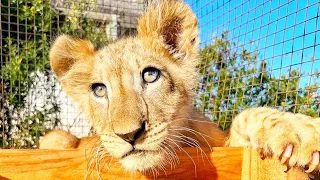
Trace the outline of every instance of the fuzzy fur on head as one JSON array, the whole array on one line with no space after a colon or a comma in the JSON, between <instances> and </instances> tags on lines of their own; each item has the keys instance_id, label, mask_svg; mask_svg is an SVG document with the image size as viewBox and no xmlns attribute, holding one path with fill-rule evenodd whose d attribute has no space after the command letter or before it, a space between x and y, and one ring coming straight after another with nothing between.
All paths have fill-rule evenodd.
<instances>
[{"instance_id":1,"label":"fuzzy fur on head","mask_svg":"<svg viewBox=\"0 0 320 180\"><path fill-rule=\"evenodd\" d=\"M74 39L65 35L59 37L53 45L50 54L51 65L65 92L77 102L92 122L101 139L102 143L112 157L119 158L126 169L143 171L157 166L161 166L165 163L169 156L163 148L171 148L165 146L172 144L170 139L174 139L169 129L175 126L182 126L188 123L182 119L188 117L192 108L192 91L196 82L196 67L198 63L198 49L199 45L197 19L189 7L180 1L165 0L150 6L148 11L138 20L138 35L117 41L97 51L93 47L91 43L87 41ZM143 81L143 72L150 67L158 69L160 73L159 79L151 84ZM133 144L129 143L122 137L128 136L143 126L145 129ZM107 90L107 94L103 97L94 96L93 88L97 84L103 84Z\"/></svg>"}]
</instances>

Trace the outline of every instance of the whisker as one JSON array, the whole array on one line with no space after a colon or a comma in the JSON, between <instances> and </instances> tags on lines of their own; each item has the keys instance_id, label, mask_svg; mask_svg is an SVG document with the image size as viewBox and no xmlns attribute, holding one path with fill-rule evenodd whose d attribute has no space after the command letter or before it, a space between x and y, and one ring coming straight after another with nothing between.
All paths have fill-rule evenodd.
<instances>
[{"instance_id":1,"label":"whisker","mask_svg":"<svg viewBox=\"0 0 320 180\"><path fill-rule=\"evenodd\" d=\"M166 163L162 160L158 166L158 168L164 172L167 178L167 174L165 166Z\"/></svg>"},{"instance_id":2,"label":"whisker","mask_svg":"<svg viewBox=\"0 0 320 180\"><path fill-rule=\"evenodd\" d=\"M208 146L210 149L211 151L212 147L205 137L212 138L210 139L216 140L214 139L213 138L209 136L199 132L190 128L178 126L171 126L175 128L169 128L169 130L175 130L186 131L191 133L195 135L199 134L205 141Z\"/></svg>"},{"instance_id":3,"label":"whisker","mask_svg":"<svg viewBox=\"0 0 320 180\"><path fill-rule=\"evenodd\" d=\"M98 175L102 180L101 173L101 167L103 168L105 167L105 163L102 164L101 162L105 162L102 160L106 157L111 157L109 156L108 156L108 152L104 151L104 150L103 148L101 152L100 150L100 154L98 156L98 162L97 160L98 165L97 163L98 169ZM106 167L108 168L109 171L110 169L110 167Z\"/></svg>"},{"instance_id":4,"label":"whisker","mask_svg":"<svg viewBox=\"0 0 320 180\"><path fill-rule=\"evenodd\" d=\"M194 146L195 147L200 150L202 162L204 162L203 155L203 153L209 163L212 165L212 164L209 158L206 153L202 148L198 141L190 137L186 136L181 133L180 134L179 132L180 136L170 134L172 135L171 136L177 137L177 138L185 140L183 141L188 141L185 139L189 139L190 140L189 143L192 143ZM191 141L193 142L190 142Z\"/></svg>"},{"instance_id":5,"label":"whisker","mask_svg":"<svg viewBox=\"0 0 320 180\"><path fill-rule=\"evenodd\" d=\"M201 148L200 144L196 143L198 142L191 141L193 142L187 141L189 140L185 138L180 136L172 135L170 136L173 136L182 140L183 141L177 140L175 141L178 141L191 147L193 147L197 148L197 151L199 148L201 155L202 160L204 163L203 157L203 155L204 153L207 159L208 160L209 160L206 154L202 148ZM191 139L193 139L192 137Z\"/></svg>"},{"instance_id":6,"label":"whisker","mask_svg":"<svg viewBox=\"0 0 320 180\"><path fill-rule=\"evenodd\" d=\"M172 152L174 159L178 165L179 163L180 165L180 162L177 154L175 150L170 144L169 142L163 141L162 143L164 144L163 148L164 147L168 149L168 151Z\"/></svg>"},{"instance_id":7,"label":"whisker","mask_svg":"<svg viewBox=\"0 0 320 180\"><path fill-rule=\"evenodd\" d=\"M169 142L167 144L168 148L172 149L172 150L174 153L176 157L178 165L179 163L180 165L180 162L177 152L176 153L174 146L173 148Z\"/></svg>"},{"instance_id":8,"label":"whisker","mask_svg":"<svg viewBox=\"0 0 320 180\"><path fill-rule=\"evenodd\" d=\"M204 120L202 121L203 120L198 120L186 118L177 118L174 120L167 123L169 124L179 121L190 121L203 123L214 124L215 126L215 123L211 121Z\"/></svg>"},{"instance_id":9,"label":"whisker","mask_svg":"<svg viewBox=\"0 0 320 180\"><path fill-rule=\"evenodd\" d=\"M91 173L92 166L96 157L98 153L101 148L100 144L99 146L97 146L91 150L91 152L92 156L91 156L90 160L88 159L89 161L87 165L87 169L85 179L89 179L88 178ZM87 150L84 152L86 153L86 157L88 157Z\"/></svg>"},{"instance_id":10,"label":"whisker","mask_svg":"<svg viewBox=\"0 0 320 180\"><path fill-rule=\"evenodd\" d=\"M100 162L98 157L100 156L101 152L102 151L98 151L97 156L95 159L96 159L96 165L97 173L99 180L102 180L100 168Z\"/></svg>"},{"instance_id":11,"label":"whisker","mask_svg":"<svg viewBox=\"0 0 320 180\"><path fill-rule=\"evenodd\" d=\"M170 126L174 128L168 128L171 129L177 129L182 128L189 129L187 130L193 131L206 137L216 141L216 139L214 139L214 138L207 135L203 133L197 131L193 129L183 126Z\"/></svg>"},{"instance_id":12,"label":"whisker","mask_svg":"<svg viewBox=\"0 0 320 180\"><path fill-rule=\"evenodd\" d=\"M167 162L171 163L170 164L171 169L175 168L178 161L178 159L177 155L174 154L176 153L174 153L169 149L165 146L164 145L163 143L161 147L160 145L161 150L165 152L169 156L167 160L167 158L164 159L168 161Z\"/></svg>"},{"instance_id":13,"label":"whisker","mask_svg":"<svg viewBox=\"0 0 320 180\"><path fill-rule=\"evenodd\" d=\"M157 178L158 172L159 171L157 171L155 166L150 167L152 168L153 172L155 172L154 175L155 175L154 178L155 180ZM146 159L152 164L154 164L151 159Z\"/></svg>"},{"instance_id":14,"label":"whisker","mask_svg":"<svg viewBox=\"0 0 320 180\"><path fill-rule=\"evenodd\" d=\"M186 136L179 132L177 132L179 135L183 137L192 140L190 141L195 141L195 142L198 146L199 149L201 153L201 157L203 162L204 162L203 158L203 154L204 154L208 162L212 165L211 160L210 162L209 158L205 152L202 148L198 141L193 138Z\"/></svg>"},{"instance_id":15,"label":"whisker","mask_svg":"<svg viewBox=\"0 0 320 180\"><path fill-rule=\"evenodd\" d=\"M181 142L191 147L194 147L200 150L202 159L203 161L203 154L205 154L206 158L209 160L206 154L198 142L198 141L192 138L185 136L181 134L181 136L173 135L171 134L169 135L180 139L183 140L178 142Z\"/></svg>"},{"instance_id":16,"label":"whisker","mask_svg":"<svg viewBox=\"0 0 320 180\"><path fill-rule=\"evenodd\" d=\"M165 149L166 148L161 147L160 148L164 153L165 155L169 155L167 156L166 156L165 160L170 163L171 168L172 170L173 162L172 154Z\"/></svg>"},{"instance_id":17,"label":"whisker","mask_svg":"<svg viewBox=\"0 0 320 180\"><path fill-rule=\"evenodd\" d=\"M151 167L151 170L153 175L153 179L155 180L156 179L156 175L155 172L154 167Z\"/></svg>"},{"instance_id":18,"label":"whisker","mask_svg":"<svg viewBox=\"0 0 320 180\"><path fill-rule=\"evenodd\" d=\"M183 138L182 137L170 134L169 136L172 136L180 139L182 140L179 140L175 139L176 142L180 142L185 144L191 147L199 148L199 146L193 142L188 141Z\"/></svg>"},{"instance_id":19,"label":"whisker","mask_svg":"<svg viewBox=\"0 0 320 180\"><path fill-rule=\"evenodd\" d=\"M184 152L190 159L193 163L195 168L195 177L197 177L197 169L196 164L188 152L187 152L176 143L175 140L174 140L170 138L167 139L169 140L177 146L179 150Z\"/></svg>"}]
</instances>

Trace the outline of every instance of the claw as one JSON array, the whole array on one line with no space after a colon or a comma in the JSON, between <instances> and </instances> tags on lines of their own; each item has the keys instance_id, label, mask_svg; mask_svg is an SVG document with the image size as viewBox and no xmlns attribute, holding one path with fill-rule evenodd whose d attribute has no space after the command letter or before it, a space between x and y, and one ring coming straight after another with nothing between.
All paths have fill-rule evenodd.
<instances>
[{"instance_id":1,"label":"claw","mask_svg":"<svg viewBox=\"0 0 320 180\"><path fill-rule=\"evenodd\" d=\"M289 144L285 149L282 155L281 162L281 164L283 164L291 157L293 149L293 145L291 144Z\"/></svg>"},{"instance_id":2,"label":"claw","mask_svg":"<svg viewBox=\"0 0 320 180\"><path fill-rule=\"evenodd\" d=\"M318 165L310 164L309 167L309 169L304 172L308 173L311 173L317 166Z\"/></svg>"},{"instance_id":3,"label":"claw","mask_svg":"<svg viewBox=\"0 0 320 180\"><path fill-rule=\"evenodd\" d=\"M283 164L290 158L288 157L284 157L284 155L281 159L281 164Z\"/></svg>"},{"instance_id":4,"label":"claw","mask_svg":"<svg viewBox=\"0 0 320 180\"><path fill-rule=\"evenodd\" d=\"M311 173L319 164L319 159L320 155L319 157L319 152L314 152L312 155L311 162L309 166L309 169L304 172L308 173Z\"/></svg>"},{"instance_id":5,"label":"claw","mask_svg":"<svg viewBox=\"0 0 320 180\"><path fill-rule=\"evenodd\" d=\"M260 157L263 161L266 157L265 156L262 148L259 148L258 151Z\"/></svg>"},{"instance_id":6,"label":"claw","mask_svg":"<svg viewBox=\"0 0 320 180\"><path fill-rule=\"evenodd\" d=\"M288 172L291 168L291 166L287 165L286 168L287 169L283 172L287 173L288 173Z\"/></svg>"}]
</instances>

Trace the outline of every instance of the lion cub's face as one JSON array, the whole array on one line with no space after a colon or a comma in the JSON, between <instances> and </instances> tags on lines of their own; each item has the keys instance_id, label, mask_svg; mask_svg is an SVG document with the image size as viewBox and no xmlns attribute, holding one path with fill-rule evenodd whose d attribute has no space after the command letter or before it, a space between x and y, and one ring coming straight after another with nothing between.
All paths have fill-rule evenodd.
<instances>
[{"instance_id":1,"label":"lion cub's face","mask_svg":"<svg viewBox=\"0 0 320 180\"><path fill-rule=\"evenodd\" d=\"M188 6L180 2L170 1L164 1L163 3L154 5L139 19L137 36L120 40L97 51L93 47L90 42L82 40L76 40L66 36L60 36L53 45L50 55L51 65L67 94L73 98L87 114L101 138L102 144L113 157L119 158L124 167L130 170L145 170L158 166L164 165L170 155L170 150L174 144L174 133L169 130L173 127L184 125L185 109L190 106L193 85L196 78L197 53L198 45L197 22L195 17Z\"/></svg>"}]
</instances>

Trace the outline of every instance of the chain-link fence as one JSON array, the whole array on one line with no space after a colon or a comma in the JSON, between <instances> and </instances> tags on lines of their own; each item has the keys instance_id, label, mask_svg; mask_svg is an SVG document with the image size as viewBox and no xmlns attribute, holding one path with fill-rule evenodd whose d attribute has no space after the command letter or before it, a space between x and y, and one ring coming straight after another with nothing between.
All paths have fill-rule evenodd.
<instances>
[{"instance_id":1,"label":"chain-link fence","mask_svg":"<svg viewBox=\"0 0 320 180\"><path fill-rule=\"evenodd\" d=\"M247 107L268 106L275 107L282 110L307 114L313 116L319 116L320 102L319 86L320 80L319 76L320 60L320 39L319 0L221 0L187 0L199 19L202 61L200 67L201 76L196 104L200 111L206 114L225 129L229 128L231 119L240 111Z\"/></svg>"},{"instance_id":2,"label":"chain-link fence","mask_svg":"<svg viewBox=\"0 0 320 180\"><path fill-rule=\"evenodd\" d=\"M22 0L2 0L0 8L0 48L1 63L0 86L1 100L0 107L1 111L0 118L0 148L36 147L40 137L49 130L57 127L67 130L78 136L85 136L91 133L90 125L82 113L78 111L76 105L62 92L60 87L50 70L48 56L51 42L61 33L69 34L76 37L88 39L94 43L96 47L100 47L122 36L134 34L138 16L143 12L146 6L146 2L142 0Z\"/></svg>"},{"instance_id":3,"label":"chain-link fence","mask_svg":"<svg viewBox=\"0 0 320 180\"><path fill-rule=\"evenodd\" d=\"M229 128L231 120L238 112L248 107L271 106L287 111L304 113L313 116L319 116L319 106L320 98L319 94L320 42L319 2L315 0L241 0L186 0L196 14L199 20L201 44L201 63L199 67L200 76L195 105L198 109L220 125L224 129ZM48 61L48 55L51 41L59 34L64 33L91 40L96 47L100 47L122 36L135 33L136 19L144 10L147 4L147 0L2 0L0 10L0 52L1 60L0 91L1 95L0 104L0 148L36 147L39 139L46 131L56 127L65 129L80 137L91 133L90 126L76 106L65 95L51 73Z\"/></svg>"}]
</instances>

